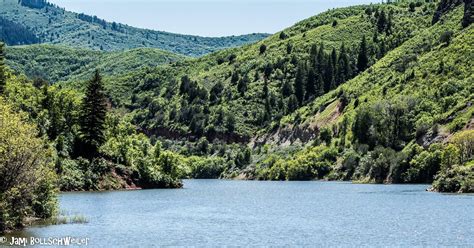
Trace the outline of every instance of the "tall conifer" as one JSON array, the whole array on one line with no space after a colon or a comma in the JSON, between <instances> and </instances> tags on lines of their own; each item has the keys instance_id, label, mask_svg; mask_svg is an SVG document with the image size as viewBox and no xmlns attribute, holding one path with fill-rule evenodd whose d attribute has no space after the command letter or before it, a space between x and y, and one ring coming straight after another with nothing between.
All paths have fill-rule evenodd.
<instances>
[{"instance_id":1,"label":"tall conifer","mask_svg":"<svg viewBox=\"0 0 474 248\"><path fill-rule=\"evenodd\" d=\"M0 42L0 95L4 93L6 84L6 75L5 60L4 43Z\"/></svg>"},{"instance_id":2,"label":"tall conifer","mask_svg":"<svg viewBox=\"0 0 474 248\"><path fill-rule=\"evenodd\" d=\"M358 57L357 64L358 71L361 72L365 71L366 68L367 70L368 64L367 45L365 36L362 37L361 45L360 45Z\"/></svg>"},{"instance_id":3,"label":"tall conifer","mask_svg":"<svg viewBox=\"0 0 474 248\"><path fill-rule=\"evenodd\" d=\"M85 96L83 100L81 118L81 126L80 128L82 136L81 136L84 147L83 150L86 154L84 155L93 157L97 155L99 147L105 142L104 131L105 127L104 127L107 110L107 99L100 74L97 69L93 77L89 82L86 89Z\"/></svg>"}]
</instances>

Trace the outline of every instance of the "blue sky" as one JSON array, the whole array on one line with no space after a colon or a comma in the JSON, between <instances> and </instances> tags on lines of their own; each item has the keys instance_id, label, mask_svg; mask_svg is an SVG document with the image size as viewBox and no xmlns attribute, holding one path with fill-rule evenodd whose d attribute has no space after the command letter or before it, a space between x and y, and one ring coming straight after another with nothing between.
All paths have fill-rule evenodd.
<instances>
[{"instance_id":1,"label":"blue sky","mask_svg":"<svg viewBox=\"0 0 474 248\"><path fill-rule=\"evenodd\" d=\"M218 36L235 35L260 32L265 33L273 33L290 26L301 20L331 8L374 2L369 0L49 0L52 2L71 11L95 15L106 20L119 22L138 27L178 33L206 36Z\"/></svg>"}]
</instances>

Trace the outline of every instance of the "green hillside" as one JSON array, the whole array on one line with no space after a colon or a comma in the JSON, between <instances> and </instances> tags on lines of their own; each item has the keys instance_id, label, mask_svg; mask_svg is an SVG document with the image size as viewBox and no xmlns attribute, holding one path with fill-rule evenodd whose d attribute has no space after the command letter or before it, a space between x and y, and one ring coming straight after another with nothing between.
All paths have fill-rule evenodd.
<instances>
[{"instance_id":1,"label":"green hillside","mask_svg":"<svg viewBox=\"0 0 474 248\"><path fill-rule=\"evenodd\" d=\"M473 122L474 76L473 72L474 46L472 25L463 29L460 24L463 14L462 8L459 7L445 15L440 23L428 28L389 53L365 72L282 120L279 129L256 140L271 140L265 145L275 147L268 149L271 155L261 155L262 159L258 161L252 176L264 179L309 179L318 178L358 180L362 182L393 183L430 183L436 178L434 185L436 190L470 192L474 191L474 168L472 164L472 147L474 140ZM299 130L304 134L294 138L304 138L307 132L315 131L318 133L305 148L296 152L287 152L280 155L271 154L272 149L281 150L284 130Z\"/></svg>"},{"instance_id":2,"label":"green hillside","mask_svg":"<svg viewBox=\"0 0 474 248\"><path fill-rule=\"evenodd\" d=\"M263 34L254 34L216 38L211 38L176 34L136 28L118 23L111 23L94 16L73 13L43 1L25 0L1 0L0 5L0 40L4 40L10 45L18 45L36 43L60 44L74 47L87 48L95 50L121 50L145 47L151 47L189 56L198 56L225 48L238 46L260 40L269 35Z\"/></svg>"},{"instance_id":3,"label":"green hillside","mask_svg":"<svg viewBox=\"0 0 474 248\"><path fill-rule=\"evenodd\" d=\"M151 130L165 129L184 134L191 133L201 137L205 133L211 141L216 135L225 134L230 140L247 142L261 129L271 127L296 109L309 103L315 98L333 89L348 79L356 76L360 71L357 67L357 59L360 41L365 37L367 44L368 65L373 64L387 52L420 33L431 24L431 19L435 8L435 4L426 4L417 8L415 12L411 12L405 5L390 5L361 6L332 10L299 23L295 26L255 44L245 46L241 48L221 51L196 59L189 59L151 70L130 72L124 77L115 77L111 82L121 85L133 85L125 82L135 82L134 87L123 91L129 92L128 99L124 104L135 110L135 120L141 127ZM306 85L310 66L315 70L311 73L321 75L322 79L311 83L314 89L298 88L297 83ZM345 63L345 78L335 78L338 63ZM379 32L377 24L380 15L386 16ZM333 57L332 52L336 57L344 57L344 61L329 62ZM345 53L341 56L341 46ZM317 78L315 74L311 80Z\"/></svg>"},{"instance_id":4,"label":"green hillside","mask_svg":"<svg viewBox=\"0 0 474 248\"><path fill-rule=\"evenodd\" d=\"M171 139L203 140L248 144L255 150L249 160L244 149L236 156L223 176L280 180L339 179L383 183L431 183L436 177L435 190L472 192L472 152L455 140L465 140L472 145L472 64L472 26L462 27L464 7L455 5L441 16L440 21L432 25L433 16L437 7L434 3L398 3L355 7L332 10L304 21L258 43L240 48L221 51L201 58L181 61L152 70L132 72L125 77L116 77L111 82L129 86L126 82L136 82L134 88L122 92L130 92L129 99L123 105L132 110L133 121L148 134Z\"/></svg>"},{"instance_id":5,"label":"green hillside","mask_svg":"<svg viewBox=\"0 0 474 248\"><path fill-rule=\"evenodd\" d=\"M113 52L97 51L85 49L76 49L65 46L53 45L29 45L27 46L19 46L7 47L7 62L10 67L18 73L23 73L31 78L41 78L50 82L73 80L84 80L88 79L95 69L99 69L103 74L110 76L121 74L128 71L138 70L142 68L151 67L155 67L159 65L177 61L186 57L152 48L140 48L117 52Z\"/></svg>"},{"instance_id":6,"label":"green hillside","mask_svg":"<svg viewBox=\"0 0 474 248\"><path fill-rule=\"evenodd\" d=\"M108 140L100 147L101 156L110 163L110 170L123 171L123 167L137 171L155 163L150 147L168 152L161 164L175 177L261 179L261 180L351 180L364 183L433 183L433 189L444 192L474 192L473 141L473 31L471 6L459 1L447 3L402 2L333 9L304 21L254 44L222 50L198 58L163 57L159 50L103 53L84 50L68 51L54 46L27 46L23 49L38 49L28 53L22 53L21 48L11 48L11 65L26 73L32 69L19 67L22 54L61 54L63 51L85 57L104 56L98 64L82 58L69 63L67 54L64 59L55 61L54 55L42 60L40 56L33 61L41 61L44 66L30 65L62 82L49 89L29 83L26 89L17 89L20 80L8 87L8 101L25 111L45 130L55 130L54 121L61 123L63 118L52 108L38 107L38 99L48 99L48 91L72 92L78 97L89 82L93 69L104 71L103 83L112 106L114 119L107 126ZM65 131L48 138L63 150L64 140L81 138L77 123ZM76 175L82 163L80 158L65 156L67 163L58 162L59 168L71 169ZM72 141L65 145L69 154L77 153ZM156 59L150 52L156 51L164 64L156 66ZM69 75L60 74L61 66L75 71ZM29 100L29 90L40 96ZM61 175L72 182L67 173Z\"/></svg>"}]
</instances>

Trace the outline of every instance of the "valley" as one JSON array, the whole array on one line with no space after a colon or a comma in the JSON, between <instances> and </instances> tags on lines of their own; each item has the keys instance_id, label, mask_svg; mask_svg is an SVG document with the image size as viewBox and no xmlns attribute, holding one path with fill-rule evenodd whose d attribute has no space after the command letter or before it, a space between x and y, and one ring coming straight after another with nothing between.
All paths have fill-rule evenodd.
<instances>
[{"instance_id":1,"label":"valley","mask_svg":"<svg viewBox=\"0 0 474 248\"><path fill-rule=\"evenodd\" d=\"M8 174L7 166L0 167L0 175L18 182L18 186L3 185L4 198L3 212L14 213L13 200L27 198L49 208L29 209L30 214L46 218L54 216L56 187L62 191L94 191L132 189L182 188L182 179L234 179L280 181L347 181L372 184L430 184L429 190L439 192L474 193L474 105L474 35L471 1L399 1L334 9L326 11L270 36L256 34L243 37L203 38L142 30L73 13L51 5L23 6L16 1L4 0L0 16L25 27L46 44L7 46L2 52L0 68L1 120L16 123L2 126L4 130L0 135L0 163L11 164L20 159L2 151L13 151L43 154L37 162L26 163L43 175L46 170L49 176L34 181L45 193L33 192L16 193L18 189L27 188L29 175L19 170L17 176ZM14 229L15 224L21 226L22 218L3 223L3 229ZM83 27L77 32L67 32L65 22ZM15 139L14 133L24 133L21 140ZM34 140L34 146L21 142L28 139ZM168 38L180 43L175 46Z\"/></svg>"}]
</instances>

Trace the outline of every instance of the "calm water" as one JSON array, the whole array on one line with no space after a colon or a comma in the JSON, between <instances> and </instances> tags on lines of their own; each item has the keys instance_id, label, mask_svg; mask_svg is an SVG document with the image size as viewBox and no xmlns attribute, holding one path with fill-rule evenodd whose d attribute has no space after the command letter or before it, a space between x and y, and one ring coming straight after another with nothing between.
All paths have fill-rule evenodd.
<instances>
[{"instance_id":1,"label":"calm water","mask_svg":"<svg viewBox=\"0 0 474 248\"><path fill-rule=\"evenodd\" d=\"M185 180L185 189L169 190L153 190L97 193L72 193L62 194L60 200L62 210L74 214L84 214L90 221L86 224L73 224L31 228L21 234L39 237L60 237L69 236L90 238L89 247L142 247L165 246L211 246L234 245L270 246L274 245L297 246L449 246L474 247L474 195L450 195L426 192L427 185L361 185L346 183L322 182L271 182L204 180Z\"/></svg>"}]
</instances>

